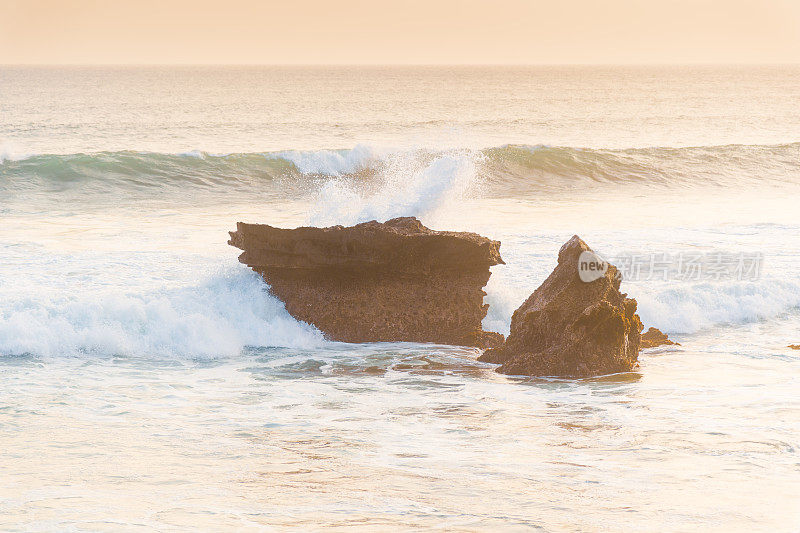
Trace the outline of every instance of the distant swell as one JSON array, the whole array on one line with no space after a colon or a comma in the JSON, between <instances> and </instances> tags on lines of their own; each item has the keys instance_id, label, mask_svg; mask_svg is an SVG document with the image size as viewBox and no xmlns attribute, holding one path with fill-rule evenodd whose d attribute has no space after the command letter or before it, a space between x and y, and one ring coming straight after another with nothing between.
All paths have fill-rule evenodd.
<instances>
[{"instance_id":1,"label":"distant swell","mask_svg":"<svg viewBox=\"0 0 800 533\"><path fill-rule=\"evenodd\" d=\"M381 174L402 160L404 165L427 165L439 157L456 155L469 158L478 176L488 187L487 193L504 196L536 192L561 191L615 184L686 188L699 186L726 187L756 183L761 187L800 184L800 143L778 145L737 145L677 148L590 149L565 147L509 145L481 150L446 150L424 149L402 151L361 145L351 149L334 150L215 154L199 151L176 154L128 151L57 155L34 155L6 154L0 157L0 190L61 189L80 186L103 191L184 188L213 189L250 189L288 180L298 186L309 179L331 177L348 177L362 179Z\"/></svg>"}]
</instances>

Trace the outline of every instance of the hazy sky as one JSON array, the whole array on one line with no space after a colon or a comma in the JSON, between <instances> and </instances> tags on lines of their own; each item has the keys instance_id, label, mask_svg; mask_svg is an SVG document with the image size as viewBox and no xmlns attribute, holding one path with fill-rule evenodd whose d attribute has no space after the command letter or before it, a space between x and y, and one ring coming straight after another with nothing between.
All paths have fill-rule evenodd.
<instances>
[{"instance_id":1,"label":"hazy sky","mask_svg":"<svg viewBox=\"0 0 800 533\"><path fill-rule=\"evenodd\" d=\"M423 64L658 63L800 63L800 0L433 0L359 1L285 0L278 2L250 0L201 1L177 0L0 0L0 63L138 63L377 64L400 63Z\"/></svg>"}]
</instances>

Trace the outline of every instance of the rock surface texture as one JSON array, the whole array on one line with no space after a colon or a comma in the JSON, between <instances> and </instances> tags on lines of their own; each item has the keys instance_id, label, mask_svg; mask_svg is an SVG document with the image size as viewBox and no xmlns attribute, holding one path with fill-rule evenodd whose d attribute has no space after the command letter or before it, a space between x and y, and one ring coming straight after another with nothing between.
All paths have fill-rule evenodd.
<instances>
[{"instance_id":1,"label":"rock surface texture","mask_svg":"<svg viewBox=\"0 0 800 533\"><path fill-rule=\"evenodd\" d=\"M576 378L630 371L637 365L642 324L636 312L636 301L619 292L620 277L616 268L611 264L593 281L583 282L579 275L579 259L582 253L592 251L578 236L574 236L560 249L556 268L544 282L513 314L509 336L502 346L488 350L480 357L481 361L499 364L498 372L513 375L552 376Z\"/></svg>"},{"instance_id":2,"label":"rock surface texture","mask_svg":"<svg viewBox=\"0 0 800 533\"><path fill-rule=\"evenodd\" d=\"M651 348L664 345L673 345L680 346L680 344L669 339L668 336L656 328L650 327L647 331L641 335L640 348L643 349Z\"/></svg>"},{"instance_id":3,"label":"rock surface texture","mask_svg":"<svg viewBox=\"0 0 800 533\"><path fill-rule=\"evenodd\" d=\"M489 306L483 303L484 287L490 276L489 266L503 263L499 253L500 243L473 233L434 231L424 226L415 217L401 217L382 223L372 221L350 227L336 226L324 228L308 227L281 229L266 225L238 223L228 243L243 250L239 260L260 274L269 285L273 294L283 301L289 313L297 319L313 324L332 340L348 342L402 341L424 342L485 347L499 345L504 340L500 334L482 331L481 324Z\"/></svg>"}]
</instances>

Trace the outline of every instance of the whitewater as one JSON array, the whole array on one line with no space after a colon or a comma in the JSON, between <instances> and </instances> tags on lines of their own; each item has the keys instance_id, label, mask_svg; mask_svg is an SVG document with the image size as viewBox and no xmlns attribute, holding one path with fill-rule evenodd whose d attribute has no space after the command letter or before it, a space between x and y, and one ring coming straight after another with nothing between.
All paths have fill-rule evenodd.
<instances>
[{"instance_id":1,"label":"whitewater","mask_svg":"<svg viewBox=\"0 0 800 533\"><path fill-rule=\"evenodd\" d=\"M800 188L800 73L797 69L469 68L437 69L41 68L3 67L0 83L0 444L0 529L254 529L315 524L322 530L357 525L368 529L445 526L454 529L616 529L687 530L797 529L800 355L786 346L800 342L800 214L795 206ZM642 354L639 372L587 380L524 379L498 375L470 348L403 343L354 345L330 342L314 327L294 320L226 241L237 220L283 226L348 224L413 215L433 229L473 231L500 241L504 264L492 268L484 329L507 333L512 313L553 269L559 246L576 233L605 257L621 262L658 257L759 257L756 275L683 279L673 274L628 276L621 288L638 301L641 320L668 333L682 345ZM768 503L752 506L753 493Z\"/></svg>"},{"instance_id":2,"label":"whitewater","mask_svg":"<svg viewBox=\"0 0 800 533\"><path fill-rule=\"evenodd\" d=\"M270 207L270 223L287 226L348 224L413 215L436 227L478 230L505 241L504 254L536 254L536 264L529 257L497 269L489 287L490 313L484 325L506 334L512 311L552 266L560 238L572 229L586 236L602 232L595 246L611 254L645 255L687 249L762 250L764 237L773 231L781 246L787 244L780 227L795 215L786 194L800 188L800 143L783 145L601 150L537 146L508 146L478 150L383 150L364 145L352 149L246 154L115 152L17 157L2 162L6 221L29 219L20 226L6 225L5 279L22 278L16 283L5 283L0 348L7 353L65 354L77 351L132 354L166 352L189 356L235 355L247 345L301 347L317 345L322 337L310 327L292 321L252 274L235 262L235 250L226 248L224 234L237 220L264 221L258 211ZM717 325L745 323L783 315L800 304L800 279L783 257L771 255L763 278L746 282L680 284L628 280L647 323L673 333L691 333ZM86 226L88 217L98 221L71 253L41 253L29 242L13 242L14 236L63 225ZM758 186L766 206L779 206L768 218L730 211L731 189ZM637 199L616 222L593 226L587 217L603 217L620 209L610 197L621 193ZM683 227L664 228L652 213L659 208L698 219ZM531 209L543 210L549 201L560 212L541 217L535 235L526 235ZM734 224L726 249L720 247L721 236L702 218ZM79 279L51 275L52 268L81 272ZM504 202L500 224L488 206ZM179 279L196 280L201 272L205 283L181 287ZM47 213L32 221L31 202ZM165 228L184 237L165 239ZM656 197L655 206L640 191ZM113 208L114 216L96 213ZM191 265L179 271L181 261Z\"/></svg>"}]
</instances>

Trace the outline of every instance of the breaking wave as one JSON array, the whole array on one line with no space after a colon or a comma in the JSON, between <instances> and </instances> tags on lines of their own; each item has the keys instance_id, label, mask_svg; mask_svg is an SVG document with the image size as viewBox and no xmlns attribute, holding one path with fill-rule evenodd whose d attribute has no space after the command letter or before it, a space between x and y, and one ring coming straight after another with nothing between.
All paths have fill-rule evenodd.
<instances>
[{"instance_id":1,"label":"breaking wave","mask_svg":"<svg viewBox=\"0 0 800 533\"><path fill-rule=\"evenodd\" d=\"M794 280L767 279L753 282L739 282L688 284L665 288L647 289L641 286L629 291L637 299L639 315L647 326L654 326L668 333L689 334L723 325L751 323L776 317L800 307L800 283Z\"/></svg>"},{"instance_id":2,"label":"breaking wave","mask_svg":"<svg viewBox=\"0 0 800 533\"><path fill-rule=\"evenodd\" d=\"M322 184L316 196L310 219L310 225L352 224L373 220L385 221L398 216L426 216L461 200L465 194L476 186L476 171L474 158L468 153L451 153L437 157L426 164L403 158L396 158L386 165L376 187L363 187L363 184L344 179L330 179Z\"/></svg>"},{"instance_id":3,"label":"breaking wave","mask_svg":"<svg viewBox=\"0 0 800 533\"><path fill-rule=\"evenodd\" d=\"M646 328L652 326L670 334L692 334L716 327L753 323L778 317L800 309L800 278L780 279L773 276L766 276L754 281L728 281L672 283L644 282L624 283L621 290L637 300L637 311ZM488 314L483 322L484 329L495 331L505 334L509 333L511 316L548 273L542 273L540 280L519 284L514 278L523 276L519 269L508 265L505 272L494 271L485 290L488 294L484 301L489 304Z\"/></svg>"},{"instance_id":4,"label":"breaking wave","mask_svg":"<svg viewBox=\"0 0 800 533\"><path fill-rule=\"evenodd\" d=\"M519 194L555 192L622 184L685 188L701 186L726 187L756 183L761 187L800 183L800 143L777 145L735 145L677 148L660 147L623 149L595 149L568 147L509 145L481 150L397 150L363 145L341 150L296 151L215 154L199 151L176 154L131 151L35 155L5 151L0 159L0 190L41 188L60 189L77 186L89 186L95 189L129 189L138 190L174 188L243 189L262 188L276 182L283 188L289 180L301 184L314 178L347 177L362 180L397 169L399 160L407 167L428 165L440 158L469 155L476 173L487 186L487 194L502 196Z\"/></svg>"},{"instance_id":5,"label":"breaking wave","mask_svg":"<svg viewBox=\"0 0 800 533\"><path fill-rule=\"evenodd\" d=\"M22 298L4 298L0 305L0 355L68 356L78 354L114 355L161 358L204 358L236 356L247 346L270 347L313 348L321 346L325 341L318 330L291 317L281 302L268 294L262 280L251 271L216 275L196 285L139 294L110 291L103 293L72 292L53 296L43 294Z\"/></svg>"},{"instance_id":6,"label":"breaking wave","mask_svg":"<svg viewBox=\"0 0 800 533\"><path fill-rule=\"evenodd\" d=\"M72 203L107 200L115 209L126 203L138 208L137 194L147 199L170 197L169 209L179 210L181 203L203 192L219 202L262 200L267 190L277 203L304 194L312 208L307 221L314 225L348 224L415 214L430 224L431 216L450 204L457 208L465 196L514 197L610 188L646 186L665 189L775 187L800 184L800 143L777 145L739 145L685 148L643 148L615 150L510 145L482 150L395 150L361 145L349 150L296 151L218 154L197 151L178 154L145 153L130 151L59 155L34 155L5 151L0 159L0 211L19 209L24 217L49 212L36 198L68 207L65 217L82 211ZM290 317L280 302L267 294L258 276L241 270L231 274L215 276L180 287L148 292L89 292L72 291L19 296L2 293L0 300L0 355L34 354L52 356L88 353L200 358L237 355L247 346L278 346L302 349L320 347L326 342L317 330ZM786 274L783 279L765 278L752 283L641 286L626 288L638 301L643 322L673 334L691 333L719 325L745 323L775 317L800 306L800 281ZM510 269L507 277L495 272L487 288L490 309L484 327L507 333L511 314L537 284ZM42 277L60 265L52 263L42 271ZM523 286L514 285L512 278L525 278ZM189 220L198 211L187 210Z\"/></svg>"}]
</instances>

